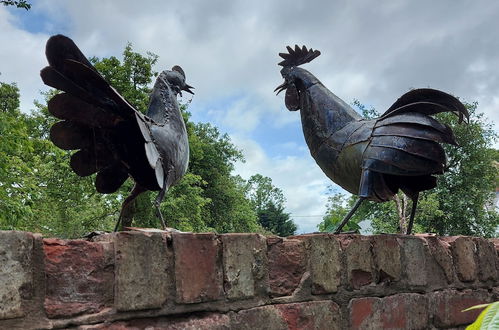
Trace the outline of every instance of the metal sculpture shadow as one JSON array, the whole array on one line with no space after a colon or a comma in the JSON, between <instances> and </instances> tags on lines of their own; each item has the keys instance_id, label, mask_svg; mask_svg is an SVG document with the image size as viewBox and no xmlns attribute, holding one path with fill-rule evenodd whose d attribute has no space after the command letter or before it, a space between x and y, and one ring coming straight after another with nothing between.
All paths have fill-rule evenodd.
<instances>
[{"instance_id":1,"label":"metal sculpture shadow","mask_svg":"<svg viewBox=\"0 0 499 330\"><path fill-rule=\"evenodd\" d=\"M47 41L46 54L49 65L41 70L41 78L45 84L64 92L56 95L48 102L48 110L55 117L62 120L53 125L50 131L50 138L55 145L64 150L79 150L71 156L70 165L75 173L83 177L96 173L95 186L98 192L107 194L117 191L129 176L136 182L129 196L124 200L115 231L118 229L126 208L138 195L146 191L160 191L155 201L157 214L166 229L166 225L160 210L160 204L169 188L180 180L186 172L189 158L189 148L186 127L177 100L177 95L183 91L193 94L192 87L185 83L185 72L178 66L174 66L170 71L161 72L155 83L146 115L142 114L131 105L111 86L103 78L78 48L72 40L62 35L54 35Z\"/></svg>"},{"instance_id":2,"label":"metal sculpture shadow","mask_svg":"<svg viewBox=\"0 0 499 330\"><path fill-rule=\"evenodd\" d=\"M289 111L300 110L303 133L311 154L324 173L334 182L349 192L360 197L352 209L345 217L334 232L338 234L364 200L383 202L391 200L400 188L413 202L406 234L411 234L419 193L436 187L436 175L445 172L446 156L440 143L458 144L451 129L430 116L442 112L451 112L457 114L461 123L464 117L469 120L468 111L458 99L444 92L432 89L414 89L403 95L383 114L379 118L368 120L363 118L347 104L326 88L314 75L299 66L312 60L320 55L319 51L296 45L294 49L288 46L288 53L279 53L284 60L279 63L282 68L280 72L285 81L274 90L278 93L285 91L285 104Z\"/></svg>"}]
</instances>

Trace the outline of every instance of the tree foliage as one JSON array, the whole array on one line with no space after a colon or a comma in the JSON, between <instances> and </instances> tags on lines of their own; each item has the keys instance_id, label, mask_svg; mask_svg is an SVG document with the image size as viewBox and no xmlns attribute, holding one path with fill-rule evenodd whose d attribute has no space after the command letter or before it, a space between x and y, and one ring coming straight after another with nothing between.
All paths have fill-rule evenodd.
<instances>
[{"instance_id":1,"label":"tree foliage","mask_svg":"<svg viewBox=\"0 0 499 330\"><path fill-rule=\"evenodd\" d=\"M112 230L120 209L123 198L127 196L133 184L129 179L117 193L106 195L97 193L94 186L95 175L83 178L76 175L68 165L72 152L56 148L48 138L50 128L56 120L47 112L46 101L57 92L51 91L45 95L45 102L37 102L35 111L30 114L22 113L19 109L19 91L16 85L1 83L0 88L0 161L0 229L13 229L34 231L61 237L77 237L91 230ZM232 143L228 135L220 133L214 125L203 123L192 123L185 104L182 109L189 137L191 159L188 172L180 182L169 190L161 208L169 226L185 231L248 232L262 232L255 209L245 194L246 182L233 174L234 162L244 160L242 153ZM93 64L130 103L143 112L147 109L151 82L156 74L152 69L158 57L150 52L144 56L134 51L129 43L125 48L122 60L115 57L90 59ZM133 205L134 226L159 227L159 222L154 213L152 204L156 193L143 193Z\"/></svg>"},{"instance_id":2,"label":"tree foliage","mask_svg":"<svg viewBox=\"0 0 499 330\"><path fill-rule=\"evenodd\" d=\"M5 6L16 6L17 8L21 8L27 10L31 9L31 5L28 1L24 0L18 0L20 1L12 0L0 0L0 3L4 5Z\"/></svg>"},{"instance_id":3,"label":"tree foliage","mask_svg":"<svg viewBox=\"0 0 499 330\"><path fill-rule=\"evenodd\" d=\"M281 189L273 186L271 178L263 176L259 174L255 174L250 178L246 184L246 193L251 202L254 210L256 210L259 222L262 227L275 234L283 237L295 234L297 228L293 221L290 219L290 215L284 211L285 207L285 198Z\"/></svg>"},{"instance_id":4,"label":"tree foliage","mask_svg":"<svg viewBox=\"0 0 499 330\"><path fill-rule=\"evenodd\" d=\"M458 147L444 144L448 167L446 172L438 177L437 188L420 193L415 220L414 232L429 232L441 235L467 235L492 236L496 234L499 224L499 214L492 208L486 207L493 197L498 178L498 169L494 164L494 160L497 156L497 151L491 148L497 137L493 129L493 125L486 120L483 113L477 113L477 103L465 104L470 114L470 120L468 124L458 124L458 118L451 113L438 114L437 119L452 128L459 144ZM404 232L412 205L412 201L400 191L391 202L382 203L364 202L350 221L356 223L365 220L369 220L375 233L383 232L387 233ZM330 223L337 224L357 198L356 196L346 197L339 194L335 194L329 198L335 203L330 203L327 210L328 216L333 218L330 222L325 219L319 226L320 230L327 230L334 227ZM380 115L373 109L367 109L356 101L357 106L361 109L366 117L376 117Z\"/></svg>"}]
</instances>

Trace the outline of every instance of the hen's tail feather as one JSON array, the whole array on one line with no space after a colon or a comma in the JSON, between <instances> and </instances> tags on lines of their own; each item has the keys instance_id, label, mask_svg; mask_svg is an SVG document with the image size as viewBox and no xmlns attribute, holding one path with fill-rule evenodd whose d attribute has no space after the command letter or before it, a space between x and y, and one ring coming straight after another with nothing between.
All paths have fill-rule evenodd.
<instances>
[{"instance_id":1,"label":"hen's tail feather","mask_svg":"<svg viewBox=\"0 0 499 330\"><path fill-rule=\"evenodd\" d=\"M51 127L50 132L50 138L55 145L60 148L64 150L72 150L86 148L90 146L93 143L92 138L92 133L91 129L83 125L78 124L71 121L61 121L56 123Z\"/></svg>"},{"instance_id":2,"label":"hen's tail feather","mask_svg":"<svg viewBox=\"0 0 499 330\"><path fill-rule=\"evenodd\" d=\"M64 60L69 59L80 62L92 69L95 70L92 65L76 45L71 39L65 36L61 35L55 35L50 37L46 45L46 50L45 50L47 59L50 65L60 72L64 74Z\"/></svg>"},{"instance_id":3,"label":"hen's tail feather","mask_svg":"<svg viewBox=\"0 0 499 330\"><path fill-rule=\"evenodd\" d=\"M49 112L55 117L64 120L70 120L76 123L84 124L90 127L103 127L107 128L116 126L119 122L123 120L122 118L110 112L106 112L101 108L92 105L82 100L67 93L62 93L56 95L49 100L48 105Z\"/></svg>"},{"instance_id":4,"label":"hen's tail feather","mask_svg":"<svg viewBox=\"0 0 499 330\"><path fill-rule=\"evenodd\" d=\"M415 89L408 92L401 96L380 118L384 118L408 112L418 112L430 115L443 112L451 112L457 114L461 123L465 117L469 121L469 114L465 106L455 97L442 91L426 88L422 89Z\"/></svg>"},{"instance_id":5,"label":"hen's tail feather","mask_svg":"<svg viewBox=\"0 0 499 330\"><path fill-rule=\"evenodd\" d=\"M114 158L111 151L103 144L99 143L88 148L80 150L71 156L70 165L74 172L78 175L83 177L88 176L97 172L115 162Z\"/></svg>"},{"instance_id":6,"label":"hen's tail feather","mask_svg":"<svg viewBox=\"0 0 499 330\"><path fill-rule=\"evenodd\" d=\"M142 119L141 123L146 126L140 114L111 86L103 78L78 48L71 39L61 35L57 35L49 39L46 48L47 59L50 65L41 71L41 77L45 84L65 92L54 97L48 104L49 112L63 121L54 125L51 131L51 140L59 147L70 150L75 149L81 149L72 156L70 164L73 170L80 176L86 176L98 172L95 183L97 190L102 193L111 193L117 190L127 178L129 169L124 167L125 160L121 159L118 143L122 143L125 136L136 134L143 136L145 142L152 142L151 133L147 128L137 126L136 120ZM157 164L156 155L152 154L147 159Z\"/></svg>"},{"instance_id":7,"label":"hen's tail feather","mask_svg":"<svg viewBox=\"0 0 499 330\"><path fill-rule=\"evenodd\" d=\"M116 163L99 171L96 177L95 183L96 189L98 192L107 194L112 193L118 190L128 177L128 172L124 166L119 163Z\"/></svg>"},{"instance_id":8,"label":"hen's tail feather","mask_svg":"<svg viewBox=\"0 0 499 330\"><path fill-rule=\"evenodd\" d=\"M308 49L305 45L300 48L297 44L294 49L289 46L287 46L288 53L279 53L279 56L284 59L284 60L277 64L284 67L298 66L310 62L321 54L319 50L313 50L312 48Z\"/></svg>"}]
</instances>

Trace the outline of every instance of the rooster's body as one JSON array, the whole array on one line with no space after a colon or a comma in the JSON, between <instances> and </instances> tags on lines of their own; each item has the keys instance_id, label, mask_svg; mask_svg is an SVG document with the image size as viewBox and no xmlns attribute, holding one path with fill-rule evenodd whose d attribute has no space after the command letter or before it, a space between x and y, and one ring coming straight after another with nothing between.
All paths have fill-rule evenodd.
<instances>
[{"instance_id":1,"label":"rooster's body","mask_svg":"<svg viewBox=\"0 0 499 330\"><path fill-rule=\"evenodd\" d=\"M286 90L285 104L290 111L300 110L304 136L312 156L323 171L330 179L352 194L361 196L359 201L337 230L337 233L364 199L380 202L389 201L400 189L414 201L408 229L410 233L419 192L434 188L436 184L435 174L443 173L446 162L445 153L440 143L457 144L451 129L429 116L441 112L454 112L462 118L470 116L463 104L453 96L437 90L429 89L415 89L403 95L379 118L368 120L364 119L347 104L326 88L316 77L306 70L298 66L319 56L320 52L297 47L293 49L288 47L289 54L279 54L285 59L280 64L283 68L281 72L285 82L275 90Z\"/></svg>"},{"instance_id":2,"label":"rooster's body","mask_svg":"<svg viewBox=\"0 0 499 330\"><path fill-rule=\"evenodd\" d=\"M45 84L65 92L53 97L48 104L49 113L62 120L51 127L50 137L55 145L66 150L80 150L72 155L70 164L75 173L81 176L86 176L97 173L95 184L97 191L101 193L111 193L117 191L129 176L135 181L135 185L129 197L124 200L120 220L126 206L143 191L160 191L157 200L158 216L162 219L159 206L168 188L180 180L187 170L189 150L186 128L177 101L177 95L182 90L190 92L191 87L185 84L185 75L182 69L177 66L170 71L163 71L158 77L153 89L147 114L143 115L132 106L112 87L103 78L81 52L71 39L61 35L50 37L47 43L46 54L49 65L41 71L41 76Z\"/></svg>"}]
</instances>

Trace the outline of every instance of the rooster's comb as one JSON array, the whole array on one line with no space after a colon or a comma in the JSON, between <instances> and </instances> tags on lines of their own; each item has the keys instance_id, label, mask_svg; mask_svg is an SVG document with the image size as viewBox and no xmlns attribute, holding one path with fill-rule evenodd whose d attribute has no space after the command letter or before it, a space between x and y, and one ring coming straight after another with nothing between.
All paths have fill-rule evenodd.
<instances>
[{"instance_id":1,"label":"rooster's comb","mask_svg":"<svg viewBox=\"0 0 499 330\"><path fill-rule=\"evenodd\" d=\"M314 50L311 48L309 49L305 46L300 47L296 44L294 50L291 46L287 46L288 53L279 53L279 56L283 58L284 60L277 64L284 67L298 66L310 62L321 54L319 50Z\"/></svg>"}]
</instances>

